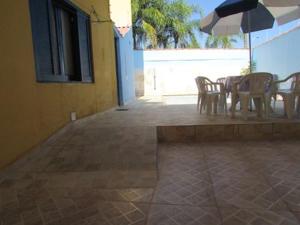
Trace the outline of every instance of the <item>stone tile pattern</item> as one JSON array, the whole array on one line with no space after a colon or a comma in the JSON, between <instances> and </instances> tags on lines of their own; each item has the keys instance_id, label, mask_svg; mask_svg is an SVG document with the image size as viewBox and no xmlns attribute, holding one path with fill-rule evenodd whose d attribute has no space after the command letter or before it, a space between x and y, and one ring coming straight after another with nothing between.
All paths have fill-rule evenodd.
<instances>
[{"instance_id":1,"label":"stone tile pattern","mask_svg":"<svg viewBox=\"0 0 300 225\"><path fill-rule=\"evenodd\" d=\"M159 144L158 159L158 180L150 185L151 176L146 179L144 173L136 169L135 173L127 171L123 173L119 170L106 171L87 168L80 163L71 171L60 168L61 164L57 167L50 167L52 160L46 160L46 156L64 154L65 145L61 148L54 146L42 154L40 158L31 164L27 161L21 162L11 170L1 174L0 183L0 225L26 224L57 225L81 224L120 225L124 224L133 225L230 225L300 225L300 141L277 141L275 142L233 142L198 144ZM105 182L115 182L105 186ZM121 179L120 183L116 183L117 179ZM133 176L130 182L128 176Z\"/></svg>"},{"instance_id":2,"label":"stone tile pattern","mask_svg":"<svg viewBox=\"0 0 300 225\"><path fill-rule=\"evenodd\" d=\"M159 154L157 159L157 149L156 126L185 125L187 126L174 132L177 136L186 138L190 141L194 134L201 134L203 130L208 128L204 126L196 130L190 129L191 124L228 124L230 128L225 130L220 126L217 130L209 129L212 137L215 130L226 138L229 133L237 131L230 125L232 121L222 116L207 117L198 113L194 105L165 105L162 101L144 100L142 104L131 104L127 112L112 111L95 115L71 124L29 154L0 173L0 225L119 225L165 225L172 224L176 225L253 224L298 224L299 214L299 143L293 142L259 143L261 142L188 145L163 145L159 147ZM297 127L286 128L284 132L298 132ZM281 127L275 127L274 131L280 136ZM245 123L236 119L236 123Z\"/></svg>"},{"instance_id":3,"label":"stone tile pattern","mask_svg":"<svg viewBox=\"0 0 300 225\"><path fill-rule=\"evenodd\" d=\"M158 141L162 143L172 143L176 142L178 143L183 142L187 143L191 142L226 141L249 141L280 140L291 140L296 140L300 138L300 123L295 121L279 122L274 121L274 122L271 121L259 123L248 123L242 124L237 121L232 121L232 124L216 124L212 123L210 124L190 125L186 126L178 124L170 125L165 126L165 125L158 126L157 129Z\"/></svg>"}]
</instances>

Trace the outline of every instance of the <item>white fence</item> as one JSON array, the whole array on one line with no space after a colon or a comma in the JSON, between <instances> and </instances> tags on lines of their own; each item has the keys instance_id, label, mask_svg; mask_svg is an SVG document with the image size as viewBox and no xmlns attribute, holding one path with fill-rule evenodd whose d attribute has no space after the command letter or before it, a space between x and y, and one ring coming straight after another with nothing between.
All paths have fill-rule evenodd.
<instances>
[{"instance_id":1,"label":"white fence","mask_svg":"<svg viewBox=\"0 0 300 225\"><path fill-rule=\"evenodd\" d=\"M136 77L136 86L137 92L141 95L149 96L158 95L188 95L197 93L197 89L195 83L195 77L200 76L206 76L212 80L216 80L217 78L232 75L239 75L243 68L247 67L249 54L248 49L232 49L228 50L220 49L210 49L200 50L162 50L140 51L135 51Z\"/></svg>"}]
</instances>

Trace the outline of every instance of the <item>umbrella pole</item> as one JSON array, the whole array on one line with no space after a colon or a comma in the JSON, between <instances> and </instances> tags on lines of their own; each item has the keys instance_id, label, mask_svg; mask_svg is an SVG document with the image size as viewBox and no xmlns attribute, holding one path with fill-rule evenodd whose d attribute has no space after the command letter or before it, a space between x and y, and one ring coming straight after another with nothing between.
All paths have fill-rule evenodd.
<instances>
[{"instance_id":1,"label":"umbrella pole","mask_svg":"<svg viewBox=\"0 0 300 225\"><path fill-rule=\"evenodd\" d=\"M251 48L252 50L251 43L251 32L248 33L249 45L249 69L251 75L252 72L252 52ZM252 113L253 109L252 100L250 100L250 110Z\"/></svg>"},{"instance_id":2,"label":"umbrella pole","mask_svg":"<svg viewBox=\"0 0 300 225\"><path fill-rule=\"evenodd\" d=\"M248 40L249 38L249 65L250 73L252 73L252 51L251 36L251 32L248 33L249 37Z\"/></svg>"},{"instance_id":3,"label":"umbrella pole","mask_svg":"<svg viewBox=\"0 0 300 225\"><path fill-rule=\"evenodd\" d=\"M251 38L251 20L250 13L249 11L245 12L247 13L248 25L248 30L249 34L248 32L249 39L248 37L249 43L249 65L250 63L249 68L251 74L252 72L252 53Z\"/></svg>"}]
</instances>

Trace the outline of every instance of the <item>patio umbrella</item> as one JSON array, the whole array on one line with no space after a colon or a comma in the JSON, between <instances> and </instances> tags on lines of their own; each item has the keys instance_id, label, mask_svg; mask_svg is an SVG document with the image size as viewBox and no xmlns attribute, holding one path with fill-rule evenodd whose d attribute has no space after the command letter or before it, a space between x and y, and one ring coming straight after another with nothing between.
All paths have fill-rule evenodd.
<instances>
[{"instance_id":1,"label":"patio umbrella","mask_svg":"<svg viewBox=\"0 0 300 225\"><path fill-rule=\"evenodd\" d=\"M253 32L272 28L276 19L278 25L283 24L299 18L300 16L300 9L298 5L296 5L295 0L287 0L285 1L290 2L291 6L279 6L280 2L279 0L263 0L257 1L257 6L252 9L254 0L252 2L252 4L247 5L245 4L251 0L227 0L218 7L211 13L201 21L200 30L204 32L209 34L220 35L230 35L237 34L241 32L249 34L249 43L250 65L252 65L251 38L251 32ZM219 15L221 9L223 9L222 14ZM244 12L243 7L246 7ZM234 8L235 5L238 8ZM270 6L272 2L272 7Z\"/></svg>"},{"instance_id":2,"label":"patio umbrella","mask_svg":"<svg viewBox=\"0 0 300 225\"><path fill-rule=\"evenodd\" d=\"M224 17L238 13L250 10L256 8L258 3L258 0L227 0L215 9L216 12L219 17Z\"/></svg>"},{"instance_id":3,"label":"patio umbrella","mask_svg":"<svg viewBox=\"0 0 300 225\"><path fill-rule=\"evenodd\" d=\"M216 8L215 11L219 17L224 17L253 9L257 7L259 3L264 5L271 13L276 19L279 25L286 23L299 18L300 16L300 0L227 0Z\"/></svg>"}]
</instances>

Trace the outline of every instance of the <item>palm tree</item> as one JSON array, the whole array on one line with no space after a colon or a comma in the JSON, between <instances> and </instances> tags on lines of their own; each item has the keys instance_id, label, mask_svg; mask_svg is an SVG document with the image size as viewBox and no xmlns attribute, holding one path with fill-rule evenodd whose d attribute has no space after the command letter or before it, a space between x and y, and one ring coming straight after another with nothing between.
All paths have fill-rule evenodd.
<instances>
[{"instance_id":1,"label":"palm tree","mask_svg":"<svg viewBox=\"0 0 300 225\"><path fill-rule=\"evenodd\" d=\"M250 66L250 62L249 65L247 67L243 68L242 69L240 73L242 75L246 75L252 73L250 72L255 72L256 70L257 65L255 61L252 61Z\"/></svg>"},{"instance_id":2,"label":"palm tree","mask_svg":"<svg viewBox=\"0 0 300 225\"><path fill-rule=\"evenodd\" d=\"M166 14L167 16L167 27L170 33L169 37L170 36L174 44L174 48L185 48L193 46L194 47L199 47L197 39L195 35L195 31L199 24L199 20L190 20L190 17L195 13L201 13L198 7L191 5L187 5L184 0L176 0L172 2L167 6Z\"/></svg>"},{"instance_id":3,"label":"palm tree","mask_svg":"<svg viewBox=\"0 0 300 225\"><path fill-rule=\"evenodd\" d=\"M164 0L132 0L132 14L133 26L134 48L142 48L146 45L149 45L153 47L157 47L157 27L164 26L165 21L165 17L161 10L164 6Z\"/></svg>"},{"instance_id":4,"label":"palm tree","mask_svg":"<svg viewBox=\"0 0 300 225\"><path fill-rule=\"evenodd\" d=\"M205 44L206 48L233 48L233 44L236 43L237 43L237 38L239 38L239 37L235 35L233 36L217 36L211 35L207 37L206 42Z\"/></svg>"},{"instance_id":5,"label":"palm tree","mask_svg":"<svg viewBox=\"0 0 300 225\"><path fill-rule=\"evenodd\" d=\"M134 47L137 48L167 48L174 47L172 48L187 47L200 47L194 32L197 32L199 21L190 21L190 17L195 13L201 12L197 7L189 5L183 0L175 0L171 1L165 0L132 0L133 27Z\"/></svg>"}]
</instances>

